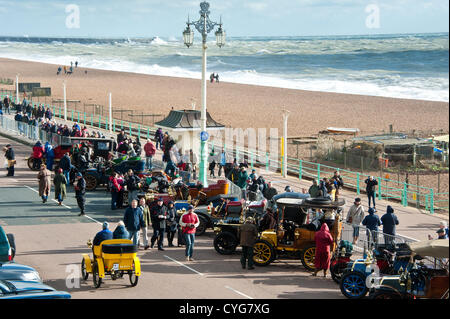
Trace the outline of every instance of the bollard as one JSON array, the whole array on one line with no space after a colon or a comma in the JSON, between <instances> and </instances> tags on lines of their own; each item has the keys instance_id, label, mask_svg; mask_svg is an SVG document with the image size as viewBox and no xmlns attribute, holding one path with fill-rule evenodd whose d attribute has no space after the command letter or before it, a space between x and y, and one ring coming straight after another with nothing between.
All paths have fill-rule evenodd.
<instances>
[{"instance_id":1,"label":"bollard","mask_svg":"<svg viewBox=\"0 0 450 319\"><path fill-rule=\"evenodd\" d=\"M430 213L433 214L434 214L434 191L431 187L430 190L430 205L429 203L430 209Z\"/></svg>"},{"instance_id":2,"label":"bollard","mask_svg":"<svg viewBox=\"0 0 450 319\"><path fill-rule=\"evenodd\" d=\"M84 112L84 125L86 125L86 112Z\"/></svg>"},{"instance_id":3,"label":"bollard","mask_svg":"<svg viewBox=\"0 0 450 319\"><path fill-rule=\"evenodd\" d=\"M407 205L407 187L406 182L404 182L404 186L402 196L402 203L405 208Z\"/></svg>"},{"instance_id":4,"label":"bollard","mask_svg":"<svg viewBox=\"0 0 450 319\"><path fill-rule=\"evenodd\" d=\"M93 114L91 114L91 126L94 126L93 118Z\"/></svg>"},{"instance_id":5,"label":"bollard","mask_svg":"<svg viewBox=\"0 0 450 319\"><path fill-rule=\"evenodd\" d=\"M78 110L77 113L77 123L80 123L80 114Z\"/></svg>"},{"instance_id":6,"label":"bollard","mask_svg":"<svg viewBox=\"0 0 450 319\"><path fill-rule=\"evenodd\" d=\"M266 155L266 171L269 171L269 157L267 152Z\"/></svg>"},{"instance_id":7,"label":"bollard","mask_svg":"<svg viewBox=\"0 0 450 319\"><path fill-rule=\"evenodd\" d=\"M101 115L99 115L99 123L98 127L101 128Z\"/></svg>"},{"instance_id":8,"label":"bollard","mask_svg":"<svg viewBox=\"0 0 450 319\"><path fill-rule=\"evenodd\" d=\"M356 185L357 190L357 194L360 195L360 174L361 173L357 172Z\"/></svg>"},{"instance_id":9,"label":"bollard","mask_svg":"<svg viewBox=\"0 0 450 319\"><path fill-rule=\"evenodd\" d=\"M251 169L255 168L254 167L254 154L252 153L250 153L251 165Z\"/></svg>"},{"instance_id":10,"label":"bollard","mask_svg":"<svg viewBox=\"0 0 450 319\"><path fill-rule=\"evenodd\" d=\"M302 160L299 160L299 180L302 180Z\"/></svg>"},{"instance_id":11,"label":"bollard","mask_svg":"<svg viewBox=\"0 0 450 319\"><path fill-rule=\"evenodd\" d=\"M321 164L317 164L317 180L319 183L320 179L320 172Z\"/></svg>"},{"instance_id":12,"label":"bollard","mask_svg":"<svg viewBox=\"0 0 450 319\"><path fill-rule=\"evenodd\" d=\"M132 126L130 122L128 123L129 127L129 134L131 138L132 136Z\"/></svg>"},{"instance_id":13,"label":"bollard","mask_svg":"<svg viewBox=\"0 0 450 319\"><path fill-rule=\"evenodd\" d=\"M149 128L147 128L147 139L151 138L149 137L150 135Z\"/></svg>"},{"instance_id":14,"label":"bollard","mask_svg":"<svg viewBox=\"0 0 450 319\"><path fill-rule=\"evenodd\" d=\"M381 177L378 177L378 199L381 200L382 198L382 191L381 187L382 189Z\"/></svg>"},{"instance_id":15,"label":"bollard","mask_svg":"<svg viewBox=\"0 0 450 319\"><path fill-rule=\"evenodd\" d=\"M117 131L116 130L116 123L114 118L113 120L113 132Z\"/></svg>"}]
</instances>

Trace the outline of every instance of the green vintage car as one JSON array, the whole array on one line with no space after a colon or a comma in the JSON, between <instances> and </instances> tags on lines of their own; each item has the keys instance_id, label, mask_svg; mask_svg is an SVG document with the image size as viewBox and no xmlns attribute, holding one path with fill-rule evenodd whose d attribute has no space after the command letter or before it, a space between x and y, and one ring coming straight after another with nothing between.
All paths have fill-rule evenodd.
<instances>
[{"instance_id":1,"label":"green vintage car","mask_svg":"<svg viewBox=\"0 0 450 319\"><path fill-rule=\"evenodd\" d=\"M449 246L449 240L442 239L413 243L409 244L412 252L410 259L411 267L408 267L398 275L393 275L380 277L374 276L368 281L370 291L369 298L374 299L414 299L419 298L438 299L449 298L449 273L448 268ZM414 262L414 255L420 255L422 260L418 262ZM428 265L424 264L428 260Z\"/></svg>"}]
</instances>

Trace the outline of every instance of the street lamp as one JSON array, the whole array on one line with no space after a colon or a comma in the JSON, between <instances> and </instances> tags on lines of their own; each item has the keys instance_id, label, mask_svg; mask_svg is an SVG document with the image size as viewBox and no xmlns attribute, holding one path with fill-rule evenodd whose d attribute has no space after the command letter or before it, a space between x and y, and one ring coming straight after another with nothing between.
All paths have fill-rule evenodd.
<instances>
[{"instance_id":1,"label":"street lamp","mask_svg":"<svg viewBox=\"0 0 450 319\"><path fill-rule=\"evenodd\" d=\"M191 23L188 16L187 26L183 33L183 39L184 43L188 48L192 46L194 41L194 32L191 28L193 25L202 36L202 100L201 123L201 129L202 131L200 135L201 139L200 159L199 176L199 181L206 187L208 186L207 177L207 142L208 136L206 133L206 108L207 110L206 93L207 80L206 77L206 65L207 34L209 33L217 26L219 27L215 33L216 37L216 43L220 48L225 45L225 40L226 36L225 32L222 28L222 21L219 23L214 22L209 19L210 10L209 12L210 3L204 1L200 3L200 17L198 21L192 22Z\"/></svg>"}]
</instances>

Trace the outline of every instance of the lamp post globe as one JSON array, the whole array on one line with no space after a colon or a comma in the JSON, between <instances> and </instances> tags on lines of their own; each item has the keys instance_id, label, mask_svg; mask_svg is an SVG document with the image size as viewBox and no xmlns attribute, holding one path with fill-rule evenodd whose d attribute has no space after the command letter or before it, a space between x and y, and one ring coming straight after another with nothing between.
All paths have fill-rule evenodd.
<instances>
[{"instance_id":1,"label":"lamp post globe","mask_svg":"<svg viewBox=\"0 0 450 319\"><path fill-rule=\"evenodd\" d=\"M183 33L183 39L184 43L189 49L193 44L194 36L194 32L189 26L194 26L197 31L202 35L202 100L201 123L201 130L203 138L200 137L200 155L199 176L199 180L205 188L208 186L207 177L207 155L208 151L207 138L204 137L209 135L205 134L207 129L206 121L207 115L207 107L206 90L207 84L206 71L207 61L206 54L207 46L206 42L207 38L207 34L214 30L217 25L219 27L215 33L216 39L216 43L220 48L224 46L226 36L225 32L222 28L222 20L218 23L211 21L209 17L210 11L209 12L210 5L208 2L204 1L200 3L200 19L191 23L188 18L187 26Z\"/></svg>"}]
</instances>

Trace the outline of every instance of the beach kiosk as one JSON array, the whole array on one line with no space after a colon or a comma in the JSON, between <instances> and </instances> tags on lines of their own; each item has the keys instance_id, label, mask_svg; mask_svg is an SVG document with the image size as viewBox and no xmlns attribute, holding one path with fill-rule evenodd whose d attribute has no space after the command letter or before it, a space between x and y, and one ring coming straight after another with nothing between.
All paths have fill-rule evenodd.
<instances>
[{"instance_id":1,"label":"beach kiosk","mask_svg":"<svg viewBox=\"0 0 450 319\"><path fill-rule=\"evenodd\" d=\"M168 132L170 136L172 136L177 143L178 149L182 149L183 156L188 151L192 149L198 160L200 157L200 144L201 122L201 112L196 110L171 110L168 116L162 120L155 123L155 127L160 127L164 132ZM207 111L207 118L206 125L208 134L211 138L225 130L225 126L214 120Z\"/></svg>"}]
</instances>

